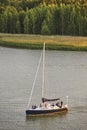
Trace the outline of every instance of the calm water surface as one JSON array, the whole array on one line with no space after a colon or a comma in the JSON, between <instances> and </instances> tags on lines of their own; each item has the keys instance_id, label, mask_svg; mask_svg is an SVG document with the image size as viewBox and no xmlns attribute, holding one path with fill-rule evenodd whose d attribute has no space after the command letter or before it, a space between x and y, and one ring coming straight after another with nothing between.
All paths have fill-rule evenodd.
<instances>
[{"instance_id":1,"label":"calm water surface","mask_svg":"<svg viewBox=\"0 0 87 130\"><path fill-rule=\"evenodd\" d=\"M62 97L66 101L65 99L68 94L69 97L69 112L65 114L53 116L45 117L31 118L27 119L25 113L26 108L28 103L28 101L34 78L38 62L41 52L40 50L26 50L16 49L6 48L0 47L0 130L87 130L87 52L62 51L46 51L46 58L45 79L46 77L45 83L45 87L44 91L46 97L52 97L50 98L57 97ZM40 101L41 93L41 75L42 70L40 69L37 80L34 92L33 94L32 103L37 103Z\"/></svg>"}]
</instances>

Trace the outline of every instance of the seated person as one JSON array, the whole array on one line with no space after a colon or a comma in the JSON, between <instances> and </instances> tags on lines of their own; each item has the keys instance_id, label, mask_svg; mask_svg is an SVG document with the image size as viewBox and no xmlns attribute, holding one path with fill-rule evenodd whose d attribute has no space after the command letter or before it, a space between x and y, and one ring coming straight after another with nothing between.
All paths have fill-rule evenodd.
<instances>
[{"instance_id":1,"label":"seated person","mask_svg":"<svg viewBox=\"0 0 87 130\"><path fill-rule=\"evenodd\" d=\"M36 105L32 105L32 109L36 109L38 107Z\"/></svg>"},{"instance_id":2,"label":"seated person","mask_svg":"<svg viewBox=\"0 0 87 130\"><path fill-rule=\"evenodd\" d=\"M61 103L57 102L56 105L57 106L60 108L62 108L63 104L63 101L59 102Z\"/></svg>"}]
</instances>

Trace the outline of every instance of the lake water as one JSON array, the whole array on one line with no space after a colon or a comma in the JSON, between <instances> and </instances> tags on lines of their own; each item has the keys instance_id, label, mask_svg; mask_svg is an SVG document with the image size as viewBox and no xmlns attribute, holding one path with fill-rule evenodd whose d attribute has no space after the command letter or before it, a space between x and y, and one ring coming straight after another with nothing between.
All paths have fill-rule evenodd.
<instances>
[{"instance_id":1,"label":"lake water","mask_svg":"<svg viewBox=\"0 0 87 130\"><path fill-rule=\"evenodd\" d=\"M6 48L0 47L0 130L87 130L87 52L65 51L46 51L45 76L45 82L44 95L51 98L58 97L63 98L64 102L67 96L69 96L69 109L68 113L54 116L44 117L40 117L26 118L25 112L30 94L38 62L40 57L41 51L42 50L26 50L18 49ZM41 74L42 76L42 71L41 67L40 67L32 99L32 103L36 103L36 104L40 101L41 93L41 85L42 81Z\"/></svg>"}]
</instances>

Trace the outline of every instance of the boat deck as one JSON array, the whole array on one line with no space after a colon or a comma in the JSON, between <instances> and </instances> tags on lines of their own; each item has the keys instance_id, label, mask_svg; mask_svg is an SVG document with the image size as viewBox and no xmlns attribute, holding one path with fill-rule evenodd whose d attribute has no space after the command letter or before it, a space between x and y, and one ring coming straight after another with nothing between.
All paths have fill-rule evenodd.
<instances>
[{"instance_id":1,"label":"boat deck","mask_svg":"<svg viewBox=\"0 0 87 130\"><path fill-rule=\"evenodd\" d=\"M26 110L26 116L32 116L45 115L51 115L56 114L62 112L68 111L68 106L66 105L62 106L61 108L55 105L56 106L52 106L48 105L46 108L46 106L42 106L41 108L41 106L34 108L36 109L31 108L28 110Z\"/></svg>"}]
</instances>

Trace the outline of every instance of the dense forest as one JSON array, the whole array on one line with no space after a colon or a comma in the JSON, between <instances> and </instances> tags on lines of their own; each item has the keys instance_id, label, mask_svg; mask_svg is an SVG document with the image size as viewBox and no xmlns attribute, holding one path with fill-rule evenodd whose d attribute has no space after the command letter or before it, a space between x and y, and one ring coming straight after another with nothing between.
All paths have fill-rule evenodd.
<instances>
[{"instance_id":1,"label":"dense forest","mask_svg":"<svg viewBox=\"0 0 87 130\"><path fill-rule=\"evenodd\" d=\"M0 33L15 33L34 34L53 35L68 35L87 36L87 0L0 0Z\"/></svg>"}]
</instances>

